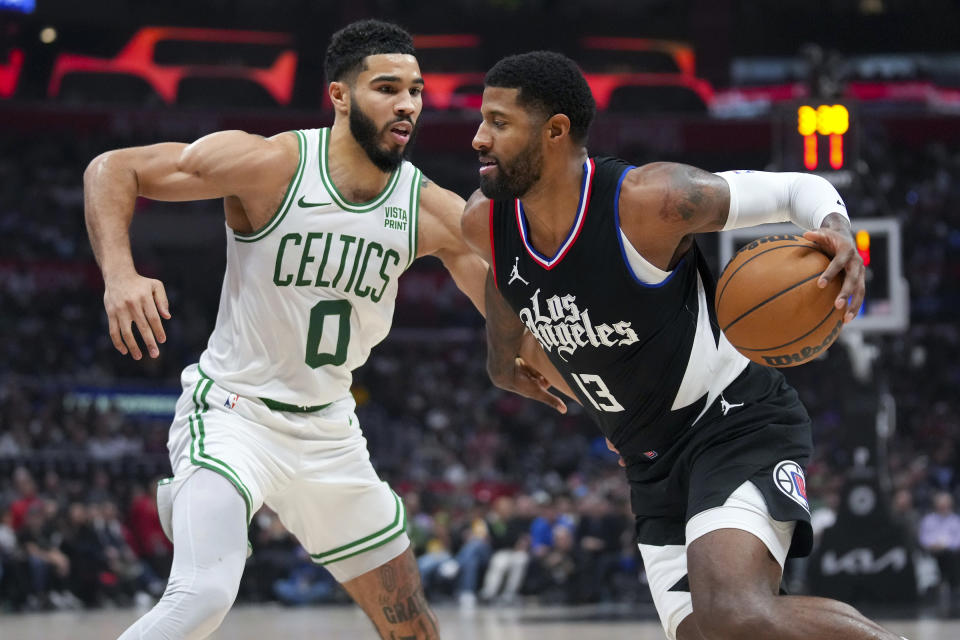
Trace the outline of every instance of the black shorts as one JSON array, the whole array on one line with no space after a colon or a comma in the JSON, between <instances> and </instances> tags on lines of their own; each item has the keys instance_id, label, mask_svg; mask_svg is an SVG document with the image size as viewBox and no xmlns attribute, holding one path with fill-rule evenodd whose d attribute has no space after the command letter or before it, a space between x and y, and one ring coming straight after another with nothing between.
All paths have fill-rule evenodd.
<instances>
[{"instance_id":1,"label":"black shorts","mask_svg":"<svg viewBox=\"0 0 960 640\"><path fill-rule=\"evenodd\" d=\"M777 521L797 521L789 557L808 556L812 545L812 532L803 474L812 452L810 419L795 390L788 385L781 372L751 363L710 406L702 417L654 460L628 459L626 472L631 488L631 502L635 516L638 543L658 546L685 544L685 524L695 514L722 505L732 493L746 481L750 481L761 491L771 517Z\"/></svg>"}]
</instances>

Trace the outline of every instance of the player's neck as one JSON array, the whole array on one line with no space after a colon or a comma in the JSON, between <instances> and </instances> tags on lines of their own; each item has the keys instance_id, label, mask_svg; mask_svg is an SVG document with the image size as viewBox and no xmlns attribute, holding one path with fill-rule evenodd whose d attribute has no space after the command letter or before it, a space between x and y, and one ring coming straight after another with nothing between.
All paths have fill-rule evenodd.
<instances>
[{"instance_id":1,"label":"player's neck","mask_svg":"<svg viewBox=\"0 0 960 640\"><path fill-rule=\"evenodd\" d=\"M331 128L328 152L328 174L339 192L349 201L359 203L369 201L381 193L386 186L391 174L383 172L372 163L363 148L358 144L350 131L349 124L346 120L337 120Z\"/></svg>"},{"instance_id":2,"label":"player's neck","mask_svg":"<svg viewBox=\"0 0 960 640\"><path fill-rule=\"evenodd\" d=\"M584 173L584 164L587 157L585 149L582 154L573 155L552 166L545 162L540 180L520 199L529 228L531 240L535 248L544 255L553 256L566 238L576 219Z\"/></svg>"}]
</instances>

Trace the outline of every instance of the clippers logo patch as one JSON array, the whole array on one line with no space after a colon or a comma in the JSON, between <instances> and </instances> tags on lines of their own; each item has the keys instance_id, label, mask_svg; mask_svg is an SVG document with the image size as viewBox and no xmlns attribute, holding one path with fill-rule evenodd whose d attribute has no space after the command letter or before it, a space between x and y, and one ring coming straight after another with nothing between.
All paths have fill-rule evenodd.
<instances>
[{"instance_id":1,"label":"clippers logo patch","mask_svg":"<svg viewBox=\"0 0 960 640\"><path fill-rule=\"evenodd\" d=\"M805 485L805 478L803 470L796 462L787 460L779 463L775 468L773 472L773 479L777 487L789 498L801 506L809 512L809 507Z\"/></svg>"}]
</instances>

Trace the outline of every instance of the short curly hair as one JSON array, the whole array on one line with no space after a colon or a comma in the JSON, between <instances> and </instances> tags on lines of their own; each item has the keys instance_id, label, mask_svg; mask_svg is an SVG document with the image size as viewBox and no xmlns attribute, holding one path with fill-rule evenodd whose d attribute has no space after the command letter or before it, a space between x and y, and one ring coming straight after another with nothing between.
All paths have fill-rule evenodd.
<instances>
[{"instance_id":1,"label":"short curly hair","mask_svg":"<svg viewBox=\"0 0 960 640\"><path fill-rule=\"evenodd\" d=\"M357 73L363 70L364 59L368 56L382 54L395 53L416 55L412 36L404 28L392 23L371 19L354 22L334 33L325 54L325 74L328 83L343 80L352 81Z\"/></svg>"},{"instance_id":2,"label":"short curly hair","mask_svg":"<svg viewBox=\"0 0 960 640\"><path fill-rule=\"evenodd\" d=\"M571 138L578 144L585 144L596 109L596 104L589 86L575 62L562 54L548 51L534 51L503 58L487 72L484 82L486 87L519 88L518 103L522 106L539 110L549 117L555 114L565 114L571 121Z\"/></svg>"}]
</instances>

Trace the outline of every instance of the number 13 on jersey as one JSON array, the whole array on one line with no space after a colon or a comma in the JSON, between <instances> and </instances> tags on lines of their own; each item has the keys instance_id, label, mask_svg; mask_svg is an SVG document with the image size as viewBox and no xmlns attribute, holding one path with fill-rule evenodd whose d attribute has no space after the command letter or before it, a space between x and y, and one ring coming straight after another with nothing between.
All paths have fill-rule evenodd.
<instances>
[{"instance_id":1,"label":"number 13 on jersey","mask_svg":"<svg viewBox=\"0 0 960 640\"><path fill-rule=\"evenodd\" d=\"M607 386L600 376L593 374L579 373L572 373L570 374L583 394L598 411L611 412L619 412L625 410L609 390Z\"/></svg>"}]
</instances>

